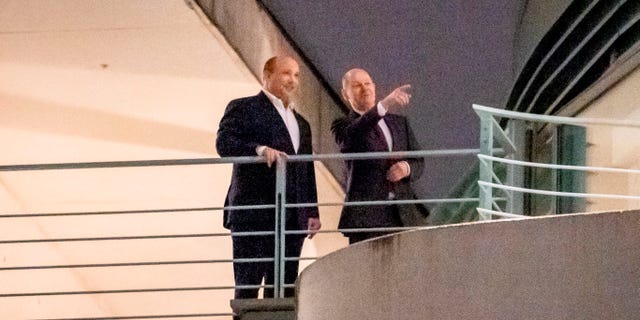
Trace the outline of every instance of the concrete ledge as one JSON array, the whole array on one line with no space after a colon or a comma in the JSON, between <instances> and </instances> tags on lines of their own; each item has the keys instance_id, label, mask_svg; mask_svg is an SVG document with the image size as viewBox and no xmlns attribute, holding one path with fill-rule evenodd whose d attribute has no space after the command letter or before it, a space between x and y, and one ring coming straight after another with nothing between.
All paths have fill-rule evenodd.
<instances>
[{"instance_id":1,"label":"concrete ledge","mask_svg":"<svg viewBox=\"0 0 640 320\"><path fill-rule=\"evenodd\" d=\"M305 269L298 280L297 297L297 318L301 320L400 319L406 320L435 319L638 319L640 307L640 211L548 216L522 220L479 222L407 232L354 245L324 257Z\"/></svg>"}]
</instances>

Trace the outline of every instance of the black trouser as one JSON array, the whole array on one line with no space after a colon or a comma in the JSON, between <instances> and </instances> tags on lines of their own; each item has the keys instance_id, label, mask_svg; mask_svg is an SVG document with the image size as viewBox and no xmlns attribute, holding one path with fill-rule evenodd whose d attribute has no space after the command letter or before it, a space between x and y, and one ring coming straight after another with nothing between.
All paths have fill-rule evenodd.
<instances>
[{"instance_id":1,"label":"black trouser","mask_svg":"<svg viewBox=\"0 0 640 320\"><path fill-rule=\"evenodd\" d=\"M250 235L246 236L232 236L233 248L233 255L234 259L258 258L274 258L274 235ZM260 285L263 279L265 280L265 285L274 285L274 261L266 261L264 262L233 262L235 282L236 286L245 285ZM295 234L285 235L285 257L299 258L301 253L305 235ZM294 284L297 278L299 261L285 261L284 284ZM237 289L235 291L235 299L246 299L257 298L259 289ZM231 232L242 232L257 231L246 227L239 227L233 226ZM264 293L264 298L270 298L274 297L274 290L271 288L265 288ZM285 297L293 297L295 294L295 287L285 289Z\"/></svg>"},{"instance_id":2,"label":"black trouser","mask_svg":"<svg viewBox=\"0 0 640 320\"><path fill-rule=\"evenodd\" d=\"M349 244L352 244L369 239L378 237L398 232L396 231L378 231L376 232L353 232L345 233L349 240ZM398 205L390 205L385 208L388 212L390 219L390 227L402 227L402 222L399 215Z\"/></svg>"},{"instance_id":3,"label":"black trouser","mask_svg":"<svg viewBox=\"0 0 640 320\"><path fill-rule=\"evenodd\" d=\"M353 232L348 234L349 242L349 244L353 244L362 241L369 239L378 237L394 233L395 232Z\"/></svg>"}]
</instances>

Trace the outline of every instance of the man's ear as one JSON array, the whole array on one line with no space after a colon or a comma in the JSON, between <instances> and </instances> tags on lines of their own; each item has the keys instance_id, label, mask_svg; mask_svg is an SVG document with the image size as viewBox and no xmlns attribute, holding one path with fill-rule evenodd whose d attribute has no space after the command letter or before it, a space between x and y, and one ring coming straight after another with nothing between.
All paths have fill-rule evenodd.
<instances>
[{"instance_id":1,"label":"man's ear","mask_svg":"<svg viewBox=\"0 0 640 320\"><path fill-rule=\"evenodd\" d=\"M348 97L346 93L346 91L343 87L343 89L341 89L341 94L342 98L346 104L347 102L348 106L350 103Z\"/></svg>"}]
</instances>

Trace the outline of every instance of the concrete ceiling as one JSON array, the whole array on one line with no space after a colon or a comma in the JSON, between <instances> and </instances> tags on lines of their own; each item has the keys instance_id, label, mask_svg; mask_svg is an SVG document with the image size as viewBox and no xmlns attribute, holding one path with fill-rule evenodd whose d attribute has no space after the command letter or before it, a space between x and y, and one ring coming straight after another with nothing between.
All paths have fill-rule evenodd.
<instances>
[{"instance_id":1,"label":"concrete ceiling","mask_svg":"<svg viewBox=\"0 0 640 320\"><path fill-rule=\"evenodd\" d=\"M219 35L182 0L0 0L0 165L215 157L214 140L218 122L230 98L257 93L260 86ZM133 168L17 171L0 172L0 215L208 207L222 207L230 173L229 167L207 165ZM4 270L0 273L1 293L65 292L140 288L185 287L232 284L231 265L217 267L206 264L124 268L60 268L37 270ZM150 241L96 241L0 244L0 268L13 267L208 259L230 256L230 243L225 240L187 238ZM126 294L29 296L0 299L0 319L105 317L159 314L187 314L213 312L230 312L228 304L231 292L184 292L165 294ZM140 214L65 216L30 218L0 218L0 241L94 237L112 237L223 232L220 211L174 214Z\"/></svg>"},{"instance_id":2,"label":"concrete ceiling","mask_svg":"<svg viewBox=\"0 0 640 320\"><path fill-rule=\"evenodd\" d=\"M0 160L1 165L42 163L214 157L215 131L224 106L231 98L257 92L260 86L226 46L224 40L212 41L215 35L182 0L1 0L0 5L0 143L2 149ZM83 170L22 172L3 173L0 177L0 188L5 197L14 199L6 209L31 212L75 210L91 203L101 209L127 208L131 205L156 207L212 204L211 193L213 179L205 179L212 169L178 168L157 174L151 169L121 169L132 171L124 175L113 174L113 170L94 170L89 174ZM86 203L73 203L80 193ZM93 181L92 188L88 194L83 186ZM179 187L178 183L190 183L194 188Z\"/></svg>"}]
</instances>

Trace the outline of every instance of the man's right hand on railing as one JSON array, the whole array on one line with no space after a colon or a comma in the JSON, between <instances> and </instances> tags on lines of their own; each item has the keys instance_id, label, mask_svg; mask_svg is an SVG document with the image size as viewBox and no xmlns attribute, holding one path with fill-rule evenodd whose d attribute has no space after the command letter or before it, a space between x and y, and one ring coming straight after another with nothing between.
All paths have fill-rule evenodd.
<instances>
[{"instance_id":1,"label":"man's right hand on railing","mask_svg":"<svg viewBox=\"0 0 640 320\"><path fill-rule=\"evenodd\" d=\"M260 146L256 148L256 151L259 156L264 156L268 167L271 168L272 164L276 161L278 157L285 157L288 155L287 154L281 151L265 146Z\"/></svg>"}]
</instances>

